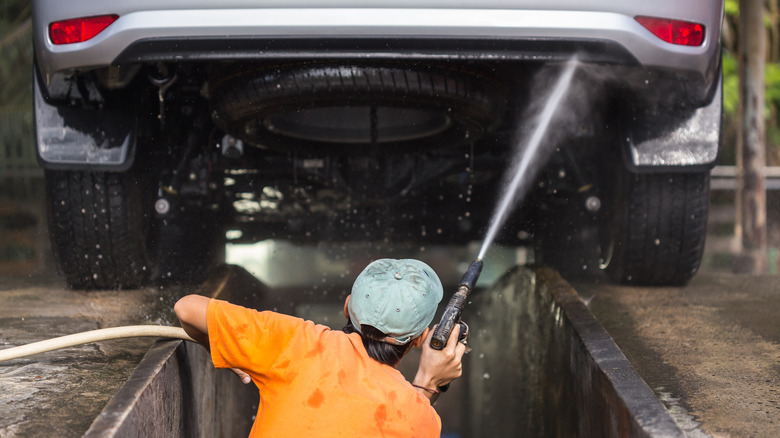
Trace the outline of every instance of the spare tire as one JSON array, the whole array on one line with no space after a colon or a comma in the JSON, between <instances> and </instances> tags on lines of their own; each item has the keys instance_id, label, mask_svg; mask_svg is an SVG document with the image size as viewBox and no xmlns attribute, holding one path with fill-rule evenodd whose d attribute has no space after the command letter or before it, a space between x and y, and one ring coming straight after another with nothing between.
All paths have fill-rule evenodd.
<instances>
[{"instance_id":1,"label":"spare tire","mask_svg":"<svg viewBox=\"0 0 780 438\"><path fill-rule=\"evenodd\" d=\"M223 71L211 79L209 93L215 121L223 130L247 142L266 148L331 153L347 153L374 152L367 147L375 144L384 151L414 151L439 146L450 146L476 140L496 125L503 114L505 93L496 86L497 82L479 71L435 65L418 65L412 69L391 65L339 65L295 63L271 68L266 65Z\"/></svg>"}]
</instances>

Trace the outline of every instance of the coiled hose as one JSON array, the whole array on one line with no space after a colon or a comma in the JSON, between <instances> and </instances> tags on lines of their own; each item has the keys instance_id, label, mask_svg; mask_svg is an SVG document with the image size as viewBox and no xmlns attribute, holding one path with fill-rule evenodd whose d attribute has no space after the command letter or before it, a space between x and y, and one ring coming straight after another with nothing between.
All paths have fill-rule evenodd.
<instances>
[{"instance_id":1,"label":"coiled hose","mask_svg":"<svg viewBox=\"0 0 780 438\"><path fill-rule=\"evenodd\" d=\"M138 337L157 337L181 339L195 342L182 328L176 327L152 325L136 325L134 326L125 326L101 329L78 333L0 350L0 362L6 361L64 348L90 343L114 339Z\"/></svg>"}]
</instances>

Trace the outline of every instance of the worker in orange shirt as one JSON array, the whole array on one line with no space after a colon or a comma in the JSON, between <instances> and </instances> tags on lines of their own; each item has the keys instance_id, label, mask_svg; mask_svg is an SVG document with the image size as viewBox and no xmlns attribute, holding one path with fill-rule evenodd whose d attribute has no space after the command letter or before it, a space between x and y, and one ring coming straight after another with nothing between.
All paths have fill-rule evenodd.
<instances>
[{"instance_id":1,"label":"worker in orange shirt","mask_svg":"<svg viewBox=\"0 0 780 438\"><path fill-rule=\"evenodd\" d=\"M430 325L443 294L441 282L435 272L426 264L417 260L380 259L369 264L357 278L343 308L348 323L340 332L295 317L268 311L261 312L198 295L185 296L177 302L174 309L185 331L209 350L215 367L235 369L257 385L260 393L260 403L250 437L440 437L441 420L430 403L438 388L461 376L461 361L467 345L458 341L459 326L454 329L445 348L440 351L430 348ZM423 348L414 382L408 382L397 369L401 360L413 348Z\"/></svg>"}]
</instances>

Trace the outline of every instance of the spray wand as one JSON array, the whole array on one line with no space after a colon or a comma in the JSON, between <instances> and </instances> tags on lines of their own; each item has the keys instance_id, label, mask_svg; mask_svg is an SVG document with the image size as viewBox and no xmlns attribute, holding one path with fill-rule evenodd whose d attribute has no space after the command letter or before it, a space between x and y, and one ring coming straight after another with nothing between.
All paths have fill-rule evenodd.
<instances>
[{"instance_id":1,"label":"spray wand","mask_svg":"<svg viewBox=\"0 0 780 438\"><path fill-rule=\"evenodd\" d=\"M461 328L459 337L459 341L465 339L468 335L468 326L461 321L461 315L466 304L468 296L473 289L482 270L483 263L479 258L471 263L458 286L457 290L453 295L445 308L441 319L435 330L430 343L432 348L438 350L442 350L446 345L455 324L460 324Z\"/></svg>"},{"instance_id":2,"label":"spray wand","mask_svg":"<svg viewBox=\"0 0 780 438\"><path fill-rule=\"evenodd\" d=\"M433 333L430 344L433 349L442 350L446 345L453 329L456 324L460 324L460 331L458 341L462 341L468 337L469 333L468 327L461 319L461 315L467 302L468 297L470 293L474 288L483 267L483 261L478 258L471 263L462 278L457 290L450 299L444 310L440 321ZM439 387L440 392L445 392L449 389L449 384Z\"/></svg>"}]
</instances>

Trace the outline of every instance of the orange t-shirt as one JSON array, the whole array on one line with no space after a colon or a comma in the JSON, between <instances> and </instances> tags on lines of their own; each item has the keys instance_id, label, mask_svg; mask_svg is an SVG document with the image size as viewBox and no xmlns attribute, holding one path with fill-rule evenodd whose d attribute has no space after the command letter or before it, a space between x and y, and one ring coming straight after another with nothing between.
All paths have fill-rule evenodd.
<instances>
[{"instance_id":1,"label":"orange t-shirt","mask_svg":"<svg viewBox=\"0 0 780 438\"><path fill-rule=\"evenodd\" d=\"M218 300L210 300L207 313L211 353L214 365L219 368L230 367L242 369L250 375L260 391L260 403L250 437L440 437L441 420L426 397L413 388L400 372L369 357L358 333L346 334L299 318L267 311L260 312Z\"/></svg>"}]
</instances>

